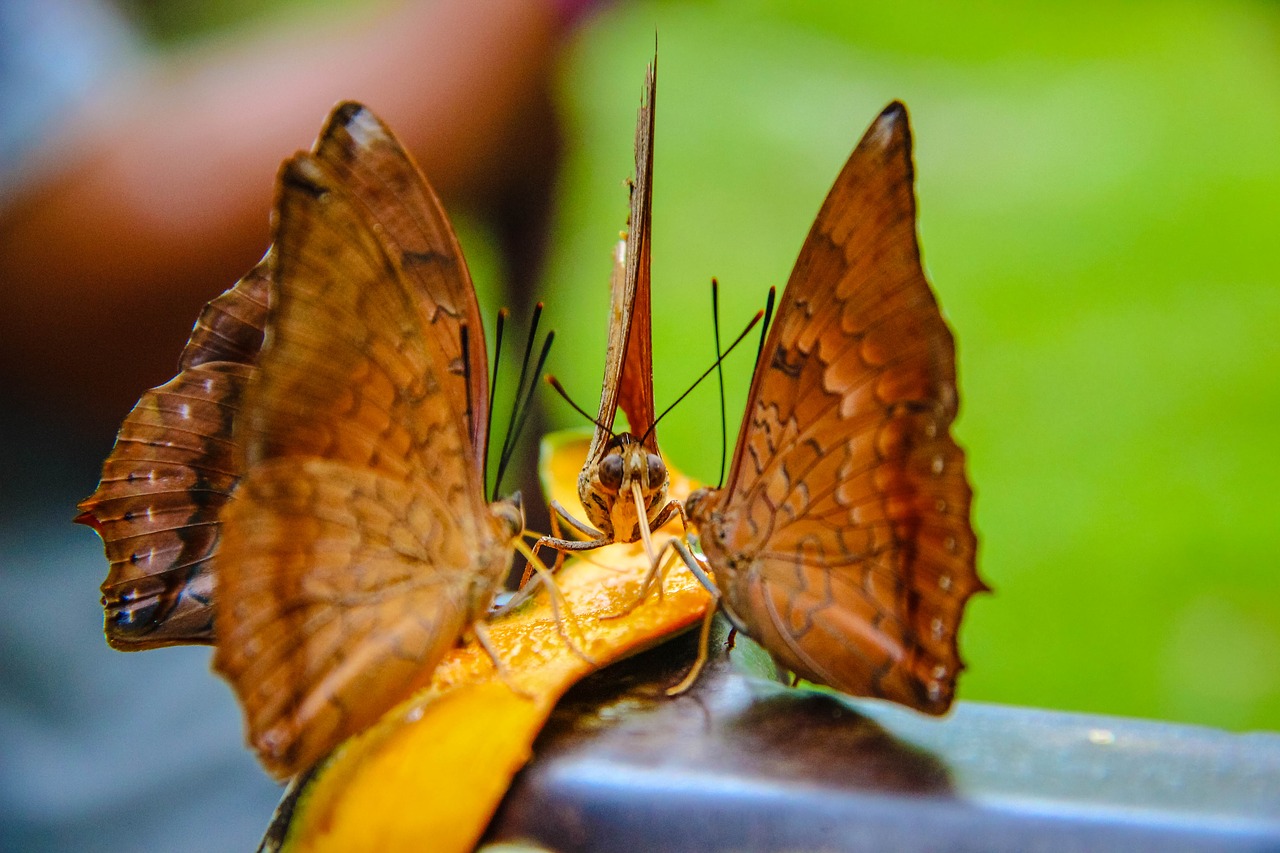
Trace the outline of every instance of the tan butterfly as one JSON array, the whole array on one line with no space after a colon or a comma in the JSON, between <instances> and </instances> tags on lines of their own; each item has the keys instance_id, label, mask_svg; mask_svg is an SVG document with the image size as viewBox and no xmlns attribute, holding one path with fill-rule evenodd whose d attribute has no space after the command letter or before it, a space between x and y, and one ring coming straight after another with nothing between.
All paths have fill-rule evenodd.
<instances>
[{"instance_id":1,"label":"tan butterfly","mask_svg":"<svg viewBox=\"0 0 1280 853\"><path fill-rule=\"evenodd\" d=\"M428 679L441 656L486 613L524 525L518 501L484 499L484 464L489 406L485 346L475 295L460 249L437 197L389 130L365 108L349 102L334 109L314 149L287 160L280 174L272 251L246 278L206 308L184 352L178 377L145 395L126 419L96 494L82 502L80 519L102 533L112 568L104 589L108 642L120 649L216 640L215 667L231 682L245 711L250 740L271 773L284 778L310 765Z\"/></svg>"},{"instance_id":2,"label":"tan butterfly","mask_svg":"<svg viewBox=\"0 0 1280 853\"><path fill-rule=\"evenodd\" d=\"M975 569L976 538L970 523L971 493L962 452L948 432L957 410L954 343L919 263L909 121L903 104L893 102L873 123L845 165L817 216L779 303L777 317L759 356L728 480L722 488L695 491L685 503L732 623L767 648L782 666L805 678L849 693L883 697L935 715L948 709L961 668L956 636L964 605L973 593L986 589Z\"/></svg>"},{"instance_id":3,"label":"tan butterfly","mask_svg":"<svg viewBox=\"0 0 1280 853\"><path fill-rule=\"evenodd\" d=\"M558 502L552 502L552 519L556 535L539 541L561 552L589 550L616 542L644 541L652 559L649 533L680 513L680 503L668 498L669 474L657 446L652 378L650 271L650 235L653 164L652 150L655 96L656 62L647 69L644 97L638 115L635 146L636 176L631 185L629 226L625 241L616 256L611 283L610 327L602 393L593 437L578 482L579 495L590 525L578 520ZM571 540L558 537L558 518L563 520L588 539ZM618 407L627 415L629 432L611 431Z\"/></svg>"},{"instance_id":4,"label":"tan butterfly","mask_svg":"<svg viewBox=\"0 0 1280 853\"><path fill-rule=\"evenodd\" d=\"M428 680L436 664L468 628L479 626L506 571L524 520L517 500L485 500L483 467L489 406L485 346L474 290L460 248L437 197L389 130L366 109L350 102L334 110L313 153L299 153L284 164L279 181L267 333L257 367L245 390L234 437L245 457L244 477L222 516L222 539L215 564L218 584L215 668L230 681L244 708L251 742L269 771L281 778L304 769Z\"/></svg>"},{"instance_id":5,"label":"tan butterfly","mask_svg":"<svg viewBox=\"0 0 1280 853\"><path fill-rule=\"evenodd\" d=\"M179 360L180 373L167 383L145 393L124 421L95 492L79 504L76 521L93 527L102 538L111 569L102 587L106 638L112 647L126 652L180 644L212 644L217 581L211 565L219 543L219 513L239 481L244 458L231 432L246 384L253 375L262 340L275 261L271 252L243 279L205 307ZM381 210L393 235L408 245L453 239L451 230L423 216L409 217L395 209L400 191L412 194L408 205L423 205L431 191L415 190L418 179L398 145L370 139L357 144L345 137L336 111L314 154L349 177L351 190L368 206ZM423 287L429 292L446 287L447 321L440 324L449 357L461 364L461 327L455 306L463 289L452 277L426 276ZM483 400L486 389L482 371L449 392L467 400ZM354 155L360 147L396 149L395 154ZM380 156L395 166L376 171L372 162ZM429 224L436 230L423 237L412 233ZM473 441L481 441L481 423L473 423ZM428 295L429 311L440 308Z\"/></svg>"},{"instance_id":6,"label":"tan butterfly","mask_svg":"<svg viewBox=\"0 0 1280 853\"><path fill-rule=\"evenodd\" d=\"M178 644L212 644L215 579L209 566L218 542L218 515L239 479L241 459L232 441L232 423L261 345L271 264L269 256L233 287L205 307L182 354L179 373L170 382L146 392L124 421L95 492L79 504L77 522L91 525L102 538L111 569L101 588L107 642L117 650L132 651Z\"/></svg>"}]
</instances>

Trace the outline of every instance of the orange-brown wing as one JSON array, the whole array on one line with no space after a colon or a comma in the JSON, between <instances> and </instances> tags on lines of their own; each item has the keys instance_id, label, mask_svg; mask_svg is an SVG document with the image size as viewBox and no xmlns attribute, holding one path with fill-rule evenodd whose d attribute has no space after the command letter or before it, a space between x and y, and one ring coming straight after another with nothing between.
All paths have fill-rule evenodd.
<instances>
[{"instance_id":1,"label":"orange-brown wing","mask_svg":"<svg viewBox=\"0 0 1280 853\"><path fill-rule=\"evenodd\" d=\"M605 371L597 423L611 427L619 405L628 418L631 433L643 435L653 424L655 416L652 381L651 307L650 286L650 236L653 160L652 151L656 60L647 71L645 90L638 115L635 146L636 170L630 191L630 209L624 253L616 260L611 282L610 323ZM588 456L589 464L597 463L612 435L597 427ZM656 437L651 431L645 443L653 452L657 452Z\"/></svg>"},{"instance_id":2,"label":"orange-brown wing","mask_svg":"<svg viewBox=\"0 0 1280 853\"><path fill-rule=\"evenodd\" d=\"M824 203L793 270L755 374L728 485L712 498L714 512L690 511L704 518L703 542L732 614L790 670L847 692L886 698L935 714L948 709L961 663L957 647L957 626L969 595L985 588L975 570L976 539L969 520L971 495L962 452L948 432L957 410L953 340L922 271L916 237L911 140L905 108L896 102L885 109L855 149Z\"/></svg>"},{"instance_id":3,"label":"orange-brown wing","mask_svg":"<svg viewBox=\"0 0 1280 853\"><path fill-rule=\"evenodd\" d=\"M450 371L441 379L451 397L469 400L470 441L481 466L488 417L475 417L475 413L488 413L488 373L479 308L463 254L438 196L392 133L371 111L359 104L346 101L335 108L316 144L315 155L329 166L378 231L389 254L398 258L407 281L411 284L425 324L445 354ZM469 328L470 344L464 358L461 328Z\"/></svg>"},{"instance_id":4,"label":"orange-brown wing","mask_svg":"<svg viewBox=\"0 0 1280 853\"><path fill-rule=\"evenodd\" d=\"M270 317L258 371L246 390L236 436L246 455L245 477L223 516L223 539L216 561L219 587L215 668L231 682L245 711L250 740L273 775L284 777L311 765L346 737L364 728L421 682L484 606L507 566L507 548L484 501L482 473L473 455L463 393L453 379L449 349L421 313L415 268L435 264L434 276L464 275L464 265L447 242L425 258L405 259L328 161L299 153L282 169L278 202Z\"/></svg>"},{"instance_id":5,"label":"orange-brown wing","mask_svg":"<svg viewBox=\"0 0 1280 853\"><path fill-rule=\"evenodd\" d=\"M267 264L265 260L239 282L205 307L181 356L179 374L165 384L146 392L123 422L114 449L105 462L97 491L80 503L77 521L91 526L100 534L111 569L101 588L106 639L112 647L123 651L212 642L214 583L209 564L218 542L218 514L238 481L240 461L232 442L232 422L261 345L267 298Z\"/></svg>"},{"instance_id":6,"label":"orange-brown wing","mask_svg":"<svg viewBox=\"0 0 1280 853\"><path fill-rule=\"evenodd\" d=\"M624 296L618 300L626 308L622 331L627 340L618 387L618 403L627 416L631 431L638 436L647 434L646 446L657 453L656 437L652 429L655 417L652 374L651 303L650 273L653 163L653 137L656 88L656 58L647 70L645 94L638 114L635 147L636 177L631 190L628 236L626 243L626 268Z\"/></svg>"}]
</instances>

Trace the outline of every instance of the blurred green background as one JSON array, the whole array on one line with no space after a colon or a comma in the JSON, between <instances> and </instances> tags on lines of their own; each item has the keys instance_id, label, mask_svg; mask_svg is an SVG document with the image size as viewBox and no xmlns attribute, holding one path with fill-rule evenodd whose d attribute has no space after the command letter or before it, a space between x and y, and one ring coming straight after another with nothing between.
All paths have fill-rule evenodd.
<instances>
[{"instance_id":1,"label":"blurred green background","mask_svg":"<svg viewBox=\"0 0 1280 853\"><path fill-rule=\"evenodd\" d=\"M561 91L569 148L543 297L560 336L550 367L585 408L595 407L604 358L610 253L625 220L636 107L656 32L660 43L653 234L655 386L661 408L713 360L708 280L721 280L725 331L747 321L771 284L781 287L829 185L870 120L893 98L906 101L915 133L921 239L926 267L958 342L962 411L955 431L969 454L982 573L997 591L972 602L961 637L970 670L960 679L960 698L1194 722L1236 729L1280 729L1280 286L1280 5L1269 2L895 2L614 2L590 20L564 58ZM715 387L708 383L661 424L662 447L673 464L706 481L718 476L720 439ZM494 293L492 246L463 221L462 238L483 293ZM741 415L749 379L749 354L726 365L731 432ZM556 426L582 424L564 403L547 398ZM190 21L178 2L157 7ZM170 36L165 19L152 18L159 37ZM291 11L310 2L278 0Z\"/></svg>"},{"instance_id":2,"label":"blurred green background","mask_svg":"<svg viewBox=\"0 0 1280 853\"><path fill-rule=\"evenodd\" d=\"M962 412L955 431L969 454L982 571L997 592L974 600L961 636L969 670L960 682L960 698L1196 722L1240 729L1280 727L1280 272L1280 5L1231 2L846 4L779 2L617 3L582 33L563 70L563 93L572 146L544 292L561 338L551 366L586 408L595 407L605 345L609 250L625 220L635 112L656 29L659 45L653 236L655 383L659 406L675 398L713 358L708 280L723 284L725 328L736 328L758 308L769 285L782 285L829 185L870 120L892 98L906 101L915 131L921 238L926 268L958 341ZM662 423L661 445L675 465L712 482L718 474L720 437L714 387L709 384ZM748 387L750 355L729 361L729 412L735 430ZM564 404L551 400L559 424L581 423Z\"/></svg>"}]
</instances>

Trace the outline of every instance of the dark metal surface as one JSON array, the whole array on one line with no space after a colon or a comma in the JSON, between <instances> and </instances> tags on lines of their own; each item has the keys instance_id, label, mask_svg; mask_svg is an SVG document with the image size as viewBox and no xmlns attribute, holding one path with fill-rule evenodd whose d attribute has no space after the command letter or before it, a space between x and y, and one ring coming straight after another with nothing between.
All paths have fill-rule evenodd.
<instances>
[{"instance_id":1,"label":"dark metal surface","mask_svg":"<svg viewBox=\"0 0 1280 853\"><path fill-rule=\"evenodd\" d=\"M487 842L524 841L561 851L628 850L963 851L1280 851L1280 733L1235 734L1191 726L963 703L944 719L931 719L884 703L785 687L758 675L769 670L756 649L740 638L728 661L721 655L687 695L668 700L661 688L678 680L692 650L688 636L583 681L564 699L535 746L535 758L518 777L488 831Z\"/></svg>"},{"instance_id":2,"label":"dark metal surface","mask_svg":"<svg viewBox=\"0 0 1280 853\"><path fill-rule=\"evenodd\" d=\"M1235 734L1199 727L961 702L945 719L926 717L886 703L784 686L768 678L773 668L760 648L742 638L726 656L723 625L713 647L721 650L689 693L671 700L662 691L681 678L694 653L694 636L687 635L594 675L572 690L557 707L490 826L486 841L562 851L982 851L1272 851L1280 853L1280 733ZM305 776L288 790L261 850L279 849Z\"/></svg>"}]
</instances>

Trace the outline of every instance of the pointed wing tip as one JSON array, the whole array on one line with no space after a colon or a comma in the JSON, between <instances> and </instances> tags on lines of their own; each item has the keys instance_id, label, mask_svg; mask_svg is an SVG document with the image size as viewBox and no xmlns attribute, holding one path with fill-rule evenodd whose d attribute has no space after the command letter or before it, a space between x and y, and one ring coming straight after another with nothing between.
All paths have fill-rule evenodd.
<instances>
[{"instance_id":1,"label":"pointed wing tip","mask_svg":"<svg viewBox=\"0 0 1280 853\"><path fill-rule=\"evenodd\" d=\"M907 110L903 102L895 99L886 106L882 111L880 115L880 120L887 120L896 122L907 121Z\"/></svg>"},{"instance_id":2,"label":"pointed wing tip","mask_svg":"<svg viewBox=\"0 0 1280 853\"><path fill-rule=\"evenodd\" d=\"M871 157L884 164L899 164L894 168L880 172L883 180L893 180L901 168L905 169L909 184L913 183L912 146L912 137L907 110L903 102L895 100L885 107L867 129L855 149L855 155L851 157L849 162L859 159L856 155L860 152L863 157Z\"/></svg>"},{"instance_id":3,"label":"pointed wing tip","mask_svg":"<svg viewBox=\"0 0 1280 853\"><path fill-rule=\"evenodd\" d=\"M376 141L385 140L392 135L382 120L368 107L359 101L345 100L336 104L329 114L313 149L317 153L323 145L340 131L346 132L359 146L366 146Z\"/></svg>"},{"instance_id":4,"label":"pointed wing tip","mask_svg":"<svg viewBox=\"0 0 1280 853\"><path fill-rule=\"evenodd\" d=\"M911 133L908 113L905 104L898 100L894 100L884 108L868 131L867 135L868 139L874 139L885 147L900 144L904 139L909 146Z\"/></svg>"},{"instance_id":5,"label":"pointed wing tip","mask_svg":"<svg viewBox=\"0 0 1280 853\"><path fill-rule=\"evenodd\" d=\"M331 111L329 119L329 124L344 124L349 122L356 118L361 113L368 110L362 103L351 100L345 100L337 103Z\"/></svg>"}]
</instances>

